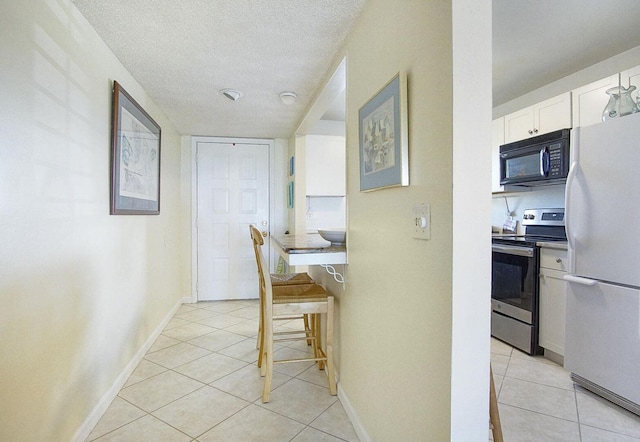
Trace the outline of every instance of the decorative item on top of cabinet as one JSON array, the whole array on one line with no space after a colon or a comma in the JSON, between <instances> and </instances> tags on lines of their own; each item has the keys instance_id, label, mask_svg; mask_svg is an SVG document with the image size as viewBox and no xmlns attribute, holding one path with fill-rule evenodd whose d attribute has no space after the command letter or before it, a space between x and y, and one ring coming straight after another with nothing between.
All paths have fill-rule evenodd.
<instances>
[{"instance_id":1,"label":"decorative item on top of cabinet","mask_svg":"<svg viewBox=\"0 0 640 442\"><path fill-rule=\"evenodd\" d=\"M549 357L547 350L558 356L564 357L565 345L566 286L567 282L562 278L567 272L567 251L553 248L541 247L540 258L540 269L539 276L540 280L539 291L540 326L539 331L539 345L545 349L545 356Z\"/></svg>"},{"instance_id":2,"label":"decorative item on top of cabinet","mask_svg":"<svg viewBox=\"0 0 640 442\"><path fill-rule=\"evenodd\" d=\"M632 93L636 90L636 86L632 85L627 88L623 86L615 86L605 91L610 97L607 105L602 112L602 120L605 121L614 118L622 117L634 113L638 113L638 108L632 97Z\"/></svg>"},{"instance_id":3,"label":"decorative item on top of cabinet","mask_svg":"<svg viewBox=\"0 0 640 442\"><path fill-rule=\"evenodd\" d=\"M636 86L636 91L632 97L638 105L640 97L640 66L638 66L627 70L620 73L620 84L625 87Z\"/></svg>"},{"instance_id":4,"label":"decorative item on top of cabinet","mask_svg":"<svg viewBox=\"0 0 640 442\"><path fill-rule=\"evenodd\" d=\"M602 113L609 100L609 96L605 91L620 84L620 74L615 74L608 77L575 89L571 92L572 96L573 127L583 127L602 122Z\"/></svg>"},{"instance_id":5,"label":"decorative item on top of cabinet","mask_svg":"<svg viewBox=\"0 0 640 442\"><path fill-rule=\"evenodd\" d=\"M346 156L345 137L341 136L327 135L307 135L305 147L306 151L306 195L311 196L344 196L346 193Z\"/></svg>"},{"instance_id":6,"label":"decorative item on top of cabinet","mask_svg":"<svg viewBox=\"0 0 640 442\"><path fill-rule=\"evenodd\" d=\"M557 96L505 116L504 142L508 143L571 127L571 94L568 92Z\"/></svg>"}]
</instances>

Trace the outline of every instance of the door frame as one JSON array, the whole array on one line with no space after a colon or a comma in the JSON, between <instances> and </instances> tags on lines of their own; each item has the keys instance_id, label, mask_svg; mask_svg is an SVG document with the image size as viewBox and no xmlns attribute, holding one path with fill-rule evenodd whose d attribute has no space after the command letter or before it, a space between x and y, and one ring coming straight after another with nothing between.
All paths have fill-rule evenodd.
<instances>
[{"instance_id":1,"label":"door frame","mask_svg":"<svg viewBox=\"0 0 640 442\"><path fill-rule=\"evenodd\" d=\"M288 140L265 139L192 136L190 144L191 177L191 302L196 303L198 299L197 285L198 279L198 240L197 217L197 143L203 142L220 143L255 144L264 144L269 151L269 192L270 196L269 211L269 233L287 230L287 212L285 201L287 179L286 170L288 147ZM275 252L274 248L270 247L271 251L269 257L270 266L274 268Z\"/></svg>"}]
</instances>

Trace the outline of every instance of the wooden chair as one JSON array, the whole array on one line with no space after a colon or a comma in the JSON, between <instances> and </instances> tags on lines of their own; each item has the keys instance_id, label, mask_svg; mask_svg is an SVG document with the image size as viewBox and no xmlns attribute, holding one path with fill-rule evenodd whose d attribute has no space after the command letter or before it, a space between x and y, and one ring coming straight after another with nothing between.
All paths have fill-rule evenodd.
<instances>
[{"instance_id":1,"label":"wooden chair","mask_svg":"<svg viewBox=\"0 0 640 442\"><path fill-rule=\"evenodd\" d=\"M502 431L500 419L499 414L497 398L493 376L492 369L490 365L490 406L489 410L490 416L490 429L491 427L494 442L504 442Z\"/></svg>"},{"instance_id":2,"label":"wooden chair","mask_svg":"<svg viewBox=\"0 0 640 442\"><path fill-rule=\"evenodd\" d=\"M303 273L281 273L270 274L272 285L277 286L283 285L316 283L306 272ZM254 247L254 252L256 255L256 261L258 258L258 251L257 247L261 247L264 243L264 237L258 228L254 225L250 223L249 228ZM260 235L254 235L254 233L260 233Z\"/></svg>"},{"instance_id":3,"label":"wooden chair","mask_svg":"<svg viewBox=\"0 0 640 442\"><path fill-rule=\"evenodd\" d=\"M337 395L337 389L333 361L333 339L334 297L330 295L318 284L305 284L281 286L276 288L272 286L268 266L261 249L257 247L258 266L261 288L259 293L264 294L264 299L261 303L263 318L263 343L261 347L262 363L260 367L261 375L265 377L262 400L269 403L274 364L309 361L317 361L320 369L324 369L326 364L330 394ZM274 360L274 341L311 340L313 347L313 357L282 360ZM292 337L292 332L274 332L274 321L280 318L288 318L293 315L311 315L311 333L302 332L302 336ZM322 350L320 314L326 315L326 331L325 342L326 350ZM258 242L257 234L261 237L259 230L251 228L253 241Z\"/></svg>"},{"instance_id":4,"label":"wooden chair","mask_svg":"<svg viewBox=\"0 0 640 442\"><path fill-rule=\"evenodd\" d=\"M276 292L282 291L281 287L293 285L315 284L315 281L306 273L300 273L270 274L270 281ZM262 347L264 341L263 326L263 310L262 306L264 298L263 290L261 286L259 295L260 303L260 310L258 334L257 338L256 347L259 351L258 366L261 367L263 354ZM255 225L251 224L249 228L252 241L259 274L260 270L260 261L259 256L261 247L264 243L264 237L260 231ZM290 317L278 318L276 320L291 320L302 319L304 324L304 333L310 336L312 332L309 315L302 315ZM311 339L307 340L308 345L312 345ZM289 332L293 334L298 332Z\"/></svg>"}]
</instances>

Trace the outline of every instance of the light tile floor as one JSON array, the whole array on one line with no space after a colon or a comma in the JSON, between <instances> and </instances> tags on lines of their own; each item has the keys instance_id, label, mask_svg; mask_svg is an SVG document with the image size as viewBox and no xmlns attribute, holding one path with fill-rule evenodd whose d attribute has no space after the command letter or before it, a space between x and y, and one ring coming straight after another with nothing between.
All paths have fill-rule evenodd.
<instances>
[{"instance_id":1,"label":"light tile floor","mask_svg":"<svg viewBox=\"0 0 640 442\"><path fill-rule=\"evenodd\" d=\"M267 405L261 402L262 379L256 366L257 352L255 347L258 319L258 301L223 301L183 305L147 353L89 437L89 441L260 441L359 441L338 398L329 395L325 375L312 363L276 365L271 400ZM505 441L640 442L640 418L573 384L566 369L542 357L532 357L492 338L491 358ZM309 350L303 341L280 346L278 352L293 357ZM283 327L296 325L288 322Z\"/></svg>"},{"instance_id":2,"label":"light tile floor","mask_svg":"<svg viewBox=\"0 0 640 442\"><path fill-rule=\"evenodd\" d=\"M559 365L543 357L531 357L493 338L491 359L498 398L499 409L504 438L508 442L544 441L581 442L623 442L640 441L640 418L576 385L571 381L569 372Z\"/></svg>"},{"instance_id":3,"label":"light tile floor","mask_svg":"<svg viewBox=\"0 0 640 442\"><path fill-rule=\"evenodd\" d=\"M258 323L258 301L221 301L182 305L130 377L90 435L88 440L107 441L293 441L298 442L315 441L330 442L359 440L338 398L329 394L326 377L313 363L280 364L274 367L273 387L270 403L262 404L261 397L263 381L256 366L257 352L255 348ZM278 346L277 354L299 357L309 349L303 341ZM281 326L290 328L297 325L290 322Z\"/></svg>"}]
</instances>

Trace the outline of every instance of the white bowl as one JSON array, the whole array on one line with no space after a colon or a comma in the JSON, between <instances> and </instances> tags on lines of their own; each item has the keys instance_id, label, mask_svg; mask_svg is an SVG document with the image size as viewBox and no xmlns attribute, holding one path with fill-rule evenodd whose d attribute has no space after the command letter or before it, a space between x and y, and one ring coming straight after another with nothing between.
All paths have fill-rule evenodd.
<instances>
[{"instance_id":1,"label":"white bowl","mask_svg":"<svg viewBox=\"0 0 640 442\"><path fill-rule=\"evenodd\" d=\"M331 242L332 244L341 245L345 244L346 236L346 229L318 229L318 232L322 238L326 240Z\"/></svg>"}]
</instances>

